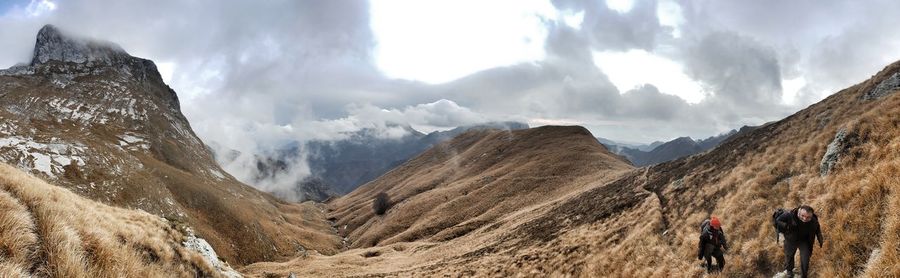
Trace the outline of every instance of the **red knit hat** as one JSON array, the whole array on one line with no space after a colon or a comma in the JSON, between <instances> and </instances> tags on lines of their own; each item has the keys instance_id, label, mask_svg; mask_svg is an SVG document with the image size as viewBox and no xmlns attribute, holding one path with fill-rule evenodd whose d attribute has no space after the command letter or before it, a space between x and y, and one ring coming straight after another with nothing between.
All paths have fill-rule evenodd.
<instances>
[{"instance_id":1,"label":"red knit hat","mask_svg":"<svg viewBox=\"0 0 900 278\"><path fill-rule=\"evenodd\" d=\"M718 218L716 217L711 217L711 221L710 222L711 226L717 229L720 229L721 225L721 224Z\"/></svg>"}]
</instances>

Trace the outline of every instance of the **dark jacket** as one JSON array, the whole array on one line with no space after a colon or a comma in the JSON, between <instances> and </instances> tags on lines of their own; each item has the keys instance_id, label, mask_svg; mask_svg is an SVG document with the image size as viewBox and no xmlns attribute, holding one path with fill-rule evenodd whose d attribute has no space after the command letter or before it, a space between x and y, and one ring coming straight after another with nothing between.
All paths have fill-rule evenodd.
<instances>
[{"instance_id":1,"label":"dark jacket","mask_svg":"<svg viewBox=\"0 0 900 278\"><path fill-rule=\"evenodd\" d=\"M714 248L722 248L726 250L728 249L727 241L722 229L714 229L710 226L705 226L701 233L700 238L698 249L698 257L702 256L706 245L708 244L713 245Z\"/></svg>"},{"instance_id":2,"label":"dark jacket","mask_svg":"<svg viewBox=\"0 0 900 278\"><path fill-rule=\"evenodd\" d=\"M797 215L799 208L796 208L782 214L776 218L776 224L778 228L785 236L785 241L790 241L795 243L804 242L812 245L817 238L820 246L823 244L823 240L820 227L817 216L814 214L809 222L802 222Z\"/></svg>"}]
</instances>

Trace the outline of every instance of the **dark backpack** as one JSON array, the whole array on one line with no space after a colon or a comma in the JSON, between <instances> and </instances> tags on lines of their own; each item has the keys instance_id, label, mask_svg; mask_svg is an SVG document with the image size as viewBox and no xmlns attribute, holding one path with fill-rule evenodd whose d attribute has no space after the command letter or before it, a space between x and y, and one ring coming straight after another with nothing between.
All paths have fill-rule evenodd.
<instances>
[{"instance_id":1,"label":"dark backpack","mask_svg":"<svg viewBox=\"0 0 900 278\"><path fill-rule=\"evenodd\" d=\"M785 231L780 230L778 227L777 222L777 218L789 211L783 208L776 208L773 213L771 223L772 221L773 228L775 231L775 235L776 243L777 241L778 243L779 233L784 233Z\"/></svg>"}]
</instances>

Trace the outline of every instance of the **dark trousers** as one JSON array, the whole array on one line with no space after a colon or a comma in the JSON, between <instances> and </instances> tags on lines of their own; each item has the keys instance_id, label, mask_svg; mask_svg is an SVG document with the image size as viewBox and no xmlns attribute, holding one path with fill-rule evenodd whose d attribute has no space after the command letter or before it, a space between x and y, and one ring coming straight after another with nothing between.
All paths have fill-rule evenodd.
<instances>
[{"instance_id":1,"label":"dark trousers","mask_svg":"<svg viewBox=\"0 0 900 278\"><path fill-rule=\"evenodd\" d=\"M704 250L704 257L706 261L707 272L716 272L720 271L724 268L725 262L724 258L724 254L721 248L712 244L706 244ZM717 267L714 269L712 265L712 260L713 256L716 260Z\"/></svg>"},{"instance_id":2,"label":"dark trousers","mask_svg":"<svg viewBox=\"0 0 900 278\"><path fill-rule=\"evenodd\" d=\"M789 240L785 240L784 244L785 264L785 269L791 276L795 265L794 257L797 251L800 250L800 261L801 277L805 278L808 276L809 266L809 262L813 248L813 243L802 240L795 241Z\"/></svg>"}]
</instances>

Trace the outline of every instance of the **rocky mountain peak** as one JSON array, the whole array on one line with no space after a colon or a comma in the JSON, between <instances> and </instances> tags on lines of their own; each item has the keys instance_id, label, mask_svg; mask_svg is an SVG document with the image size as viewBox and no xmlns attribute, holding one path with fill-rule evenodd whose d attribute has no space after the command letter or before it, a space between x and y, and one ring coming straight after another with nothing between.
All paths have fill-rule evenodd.
<instances>
[{"instance_id":1,"label":"rocky mountain peak","mask_svg":"<svg viewBox=\"0 0 900 278\"><path fill-rule=\"evenodd\" d=\"M680 144L692 144L696 142L690 137L681 137L677 138L670 142L674 142Z\"/></svg>"},{"instance_id":2,"label":"rocky mountain peak","mask_svg":"<svg viewBox=\"0 0 900 278\"><path fill-rule=\"evenodd\" d=\"M299 244L327 253L336 250L339 239L327 240L336 244L322 245L304 237L303 227L286 223L308 223L299 216L291 221L285 209L296 206L279 201L236 180L222 171L180 110L176 92L166 85L152 61L131 56L114 44L69 36L49 24L38 33L32 62L0 71L0 162L9 164L88 198L121 207L136 208L191 227L214 248L216 254L232 263L245 264L294 254L295 246ZM206 244L192 244L204 249Z\"/></svg>"},{"instance_id":3,"label":"rocky mountain peak","mask_svg":"<svg viewBox=\"0 0 900 278\"><path fill-rule=\"evenodd\" d=\"M80 63L94 63L111 64L118 60L131 57L119 46L110 42L103 42L77 38L64 35L58 28L52 25L46 25L39 30L37 36L31 65L43 64L52 61Z\"/></svg>"}]
</instances>

